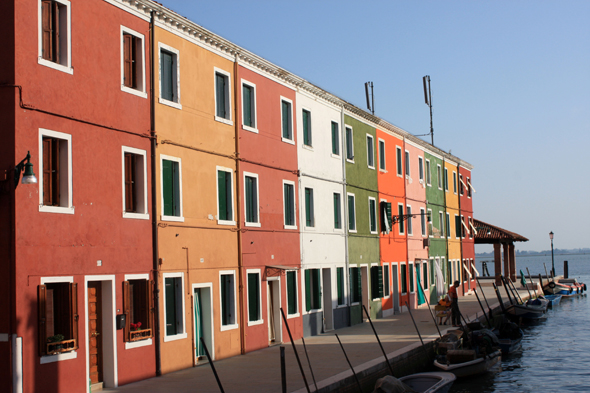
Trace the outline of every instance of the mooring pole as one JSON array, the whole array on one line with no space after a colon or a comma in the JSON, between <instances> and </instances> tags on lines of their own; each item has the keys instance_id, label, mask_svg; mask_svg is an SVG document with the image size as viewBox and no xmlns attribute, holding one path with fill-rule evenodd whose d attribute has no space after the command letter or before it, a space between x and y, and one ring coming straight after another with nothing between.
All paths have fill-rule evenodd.
<instances>
[{"instance_id":1,"label":"mooring pole","mask_svg":"<svg viewBox=\"0 0 590 393\"><path fill-rule=\"evenodd\" d=\"M209 352L203 337L201 337L200 340L205 350L205 352L212 370L218 385L221 393L225 393L221 383L213 363L213 361L210 356Z\"/></svg>"},{"instance_id":2,"label":"mooring pole","mask_svg":"<svg viewBox=\"0 0 590 393\"><path fill-rule=\"evenodd\" d=\"M394 375L392 367L388 359L381 342L375 329L369 314L364 304L362 307L366 314L371 326L377 340L382 352L392 376Z\"/></svg>"},{"instance_id":3,"label":"mooring pole","mask_svg":"<svg viewBox=\"0 0 590 393\"><path fill-rule=\"evenodd\" d=\"M315 378L311 364L309 358L304 338L302 336L302 341L304 349L308 363L312 377L316 391L317 393L318 389L317 384Z\"/></svg>"},{"instance_id":4,"label":"mooring pole","mask_svg":"<svg viewBox=\"0 0 590 393\"><path fill-rule=\"evenodd\" d=\"M529 280L530 280L532 284L533 282L529 269L528 268L528 266L526 269L528 274ZM538 296L536 292L536 285L534 285L533 288L536 299Z\"/></svg>"},{"instance_id":5,"label":"mooring pole","mask_svg":"<svg viewBox=\"0 0 590 393\"><path fill-rule=\"evenodd\" d=\"M414 319L410 308L407 301L405 301L405 303L407 307L412 320L419 337L426 355L427 359L429 358L428 351L427 351L424 343L418 328L416 323Z\"/></svg>"},{"instance_id":6,"label":"mooring pole","mask_svg":"<svg viewBox=\"0 0 590 393\"><path fill-rule=\"evenodd\" d=\"M507 279L511 286L511 287L514 291L518 297L522 305L524 302L517 290L513 282L509 279ZM516 295L515 298L516 300Z\"/></svg>"},{"instance_id":7,"label":"mooring pole","mask_svg":"<svg viewBox=\"0 0 590 393\"><path fill-rule=\"evenodd\" d=\"M501 275L501 279L503 283L503 285L505 289L508 299L511 305L514 305L514 303L512 300L512 298L509 291L508 285L504 277L502 276ZM515 301L516 303L516 299L515 297ZM511 292L511 289L510 290Z\"/></svg>"},{"instance_id":8,"label":"mooring pole","mask_svg":"<svg viewBox=\"0 0 590 393\"><path fill-rule=\"evenodd\" d=\"M487 306L490 319L492 319L493 315L493 313L485 295L485 293L479 280L480 279L476 277L476 280L479 286Z\"/></svg>"},{"instance_id":9,"label":"mooring pole","mask_svg":"<svg viewBox=\"0 0 590 393\"><path fill-rule=\"evenodd\" d=\"M286 372L285 352L285 348L284 346L280 346L280 351L281 371L281 377L282 393L287 393Z\"/></svg>"},{"instance_id":10,"label":"mooring pole","mask_svg":"<svg viewBox=\"0 0 590 393\"><path fill-rule=\"evenodd\" d=\"M304 381L304 383L308 393L311 393L308 385L302 365L292 337L288 323L283 310L281 306L280 310L285 325L287 329L291 344L294 351L294 353Z\"/></svg>"},{"instance_id":11,"label":"mooring pole","mask_svg":"<svg viewBox=\"0 0 590 393\"><path fill-rule=\"evenodd\" d=\"M439 334L439 336L442 340L442 335L439 328L438 329L438 325L436 322L436 318L435 318L433 313L432 312L429 301L428 302L427 297L421 285L418 285L418 286L422 291L424 298L426 302L432 318L434 322L436 328Z\"/></svg>"},{"instance_id":12,"label":"mooring pole","mask_svg":"<svg viewBox=\"0 0 590 393\"><path fill-rule=\"evenodd\" d=\"M338 341L343 352L347 362L353 374L360 392L362 393L362 387L358 378L351 363L350 362L348 357L340 340L338 335L336 333L335 335Z\"/></svg>"},{"instance_id":13,"label":"mooring pole","mask_svg":"<svg viewBox=\"0 0 590 393\"><path fill-rule=\"evenodd\" d=\"M491 330L492 326L488 317L485 311L478 295L477 290L474 289L474 292L475 294L481 309L488 324L488 326Z\"/></svg>"}]
</instances>

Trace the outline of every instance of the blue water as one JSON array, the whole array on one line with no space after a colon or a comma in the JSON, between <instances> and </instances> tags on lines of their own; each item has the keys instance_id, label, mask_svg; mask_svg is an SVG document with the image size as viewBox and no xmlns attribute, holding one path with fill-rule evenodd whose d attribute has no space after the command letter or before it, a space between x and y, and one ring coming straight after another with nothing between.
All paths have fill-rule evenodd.
<instances>
[{"instance_id":1,"label":"blue water","mask_svg":"<svg viewBox=\"0 0 590 393\"><path fill-rule=\"evenodd\" d=\"M477 392L590 392L590 297L584 295L570 299L562 299L560 305L548 311L546 321L526 328L522 352L502 359L502 372L472 378L467 380L457 380L451 389L452 393ZM590 287L590 255L578 255L556 256L555 262L556 274L563 274L563 260L569 260L569 277L585 283ZM526 275L526 266L534 277L544 272L543 261L547 266L547 270L551 269L551 255L531 257L516 257L517 273L521 268ZM494 272L488 267L490 274ZM478 262L478 269L482 266Z\"/></svg>"}]
</instances>

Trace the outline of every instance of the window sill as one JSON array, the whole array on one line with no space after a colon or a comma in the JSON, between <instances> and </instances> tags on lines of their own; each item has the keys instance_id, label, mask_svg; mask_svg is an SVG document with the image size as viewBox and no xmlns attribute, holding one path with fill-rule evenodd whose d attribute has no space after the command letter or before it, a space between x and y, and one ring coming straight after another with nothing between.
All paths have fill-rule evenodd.
<instances>
[{"instance_id":1,"label":"window sill","mask_svg":"<svg viewBox=\"0 0 590 393\"><path fill-rule=\"evenodd\" d=\"M123 218L134 219L150 220L148 219L150 218L148 213L133 213L123 212Z\"/></svg>"},{"instance_id":2,"label":"window sill","mask_svg":"<svg viewBox=\"0 0 590 393\"><path fill-rule=\"evenodd\" d=\"M345 304L340 304L342 305L337 305L335 309L340 309L349 307Z\"/></svg>"},{"instance_id":3,"label":"window sill","mask_svg":"<svg viewBox=\"0 0 590 393\"><path fill-rule=\"evenodd\" d=\"M403 175L399 173L395 174L398 176L396 177L403 178Z\"/></svg>"},{"instance_id":4,"label":"window sill","mask_svg":"<svg viewBox=\"0 0 590 393\"><path fill-rule=\"evenodd\" d=\"M246 222L243 224L247 227L261 227L261 223L260 222L256 223L252 222Z\"/></svg>"},{"instance_id":5,"label":"window sill","mask_svg":"<svg viewBox=\"0 0 590 393\"><path fill-rule=\"evenodd\" d=\"M313 226L307 226L307 225L303 228L307 231L316 231L316 228Z\"/></svg>"},{"instance_id":6,"label":"window sill","mask_svg":"<svg viewBox=\"0 0 590 393\"><path fill-rule=\"evenodd\" d=\"M348 158L345 160L349 163L354 164L355 163L354 159L350 159Z\"/></svg>"},{"instance_id":7,"label":"window sill","mask_svg":"<svg viewBox=\"0 0 590 393\"><path fill-rule=\"evenodd\" d=\"M218 225L233 226L237 225L235 221L223 220L217 220Z\"/></svg>"},{"instance_id":8,"label":"window sill","mask_svg":"<svg viewBox=\"0 0 590 393\"><path fill-rule=\"evenodd\" d=\"M251 127L246 125L242 125L242 128L246 131L252 132L255 133L259 133L258 129L256 128Z\"/></svg>"},{"instance_id":9,"label":"window sill","mask_svg":"<svg viewBox=\"0 0 590 393\"><path fill-rule=\"evenodd\" d=\"M230 325L220 326L220 331L227 331L234 330L240 327L239 326L238 324L234 324Z\"/></svg>"},{"instance_id":10,"label":"window sill","mask_svg":"<svg viewBox=\"0 0 590 393\"><path fill-rule=\"evenodd\" d=\"M351 233L357 233L357 230L355 229L353 230L349 229L348 232Z\"/></svg>"},{"instance_id":11,"label":"window sill","mask_svg":"<svg viewBox=\"0 0 590 393\"><path fill-rule=\"evenodd\" d=\"M215 120L222 123L233 126L233 121L231 119L227 119L217 116L215 116Z\"/></svg>"},{"instance_id":12,"label":"window sill","mask_svg":"<svg viewBox=\"0 0 590 393\"><path fill-rule=\"evenodd\" d=\"M282 141L286 143L288 143L294 145L295 145L295 144L294 140L290 139L289 139L282 137Z\"/></svg>"},{"instance_id":13,"label":"window sill","mask_svg":"<svg viewBox=\"0 0 590 393\"><path fill-rule=\"evenodd\" d=\"M248 321L248 326L253 326L260 325L264 323L264 321L262 318L261 320L255 321Z\"/></svg>"},{"instance_id":14,"label":"window sill","mask_svg":"<svg viewBox=\"0 0 590 393\"><path fill-rule=\"evenodd\" d=\"M147 93L144 91L143 91L125 86L123 85L121 85L121 91L134 95L138 96L139 97L148 99L147 98Z\"/></svg>"},{"instance_id":15,"label":"window sill","mask_svg":"<svg viewBox=\"0 0 590 393\"><path fill-rule=\"evenodd\" d=\"M379 233L376 231L370 231L370 235L371 234L377 235Z\"/></svg>"},{"instance_id":16,"label":"window sill","mask_svg":"<svg viewBox=\"0 0 590 393\"><path fill-rule=\"evenodd\" d=\"M305 312L305 314L309 315L310 314L314 314L319 313L323 311L322 309L312 309L310 310Z\"/></svg>"},{"instance_id":17,"label":"window sill","mask_svg":"<svg viewBox=\"0 0 590 393\"><path fill-rule=\"evenodd\" d=\"M333 231L335 233L344 233L343 229L341 228L334 228Z\"/></svg>"},{"instance_id":18,"label":"window sill","mask_svg":"<svg viewBox=\"0 0 590 393\"><path fill-rule=\"evenodd\" d=\"M40 364L46 364L61 361L75 359L77 358L77 351L71 351L71 352L60 354L44 356L43 355L40 359Z\"/></svg>"},{"instance_id":19,"label":"window sill","mask_svg":"<svg viewBox=\"0 0 590 393\"><path fill-rule=\"evenodd\" d=\"M69 214L73 214L75 213L75 209L73 206L69 207L50 206L40 205L39 208L39 212L54 213Z\"/></svg>"},{"instance_id":20,"label":"window sill","mask_svg":"<svg viewBox=\"0 0 590 393\"><path fill-rule=\"evenodd\" d=\"M184 222L184 217L180 216L181 217L172 216L168 216L162 215L161 218L162 221L169 221L180 222Z\"/></svg>"},{"instance_id":21,"label":"window sill","mask_svg":"<svg viewBox=\"0 0 590 393\"><path fill-rule=\"evenodd\" d=\"M153 345L152 338L147 339L133 342L125 342L125 349L132 349L142 347L149 346Z\"/></svg>"},{"instance_id":22,"label":"window sill","mask_svg":"<svg viewBox=\"0 0 590 393\"><path fill-rule=\"evenodd\" d=\"M158 101L161 104L169 106L177 109L182 110L182 105L179 103L178 103L164 99L160 97Z\"/></svg>"},{"instance_id":23,"label":"window sill","mask_svg":"<svg viewBox=\"0 0 590 393\"><path fill-rule=\"evenodd\" d=\"M307 145L303 144L302 147L304 149L308 150L312 152L314 151L313 146L309 145Z\"/></svg>"},{"instance_id":24,"label":"window sill","mask_svg":"<svg viewBox=\"0 0 590 393\"><path fill-rule=\"evenodd\" d=\"M352 302L351 305L351 307L354 306L360 305L360 302Z\"/></svg>"},{"instance_id":25,"label":"window sill","mask_svg":"<svg viewBox=\"0 0 590 393\"><path fill-rule=\"evenodd\" d=\"M44 59L42 57L38 57L38 64L57 70L68 74L73 75L73 69L71 66L67 66Z\"/></svg>"},{"instance_id":26,"label":"window sill","mask_svg":"<svg viewBox=\"0 0 590 393\"><path fill-rule=\"evenodd\" d=\"M176 341L177 340L186 339L187 337L187 333L182 333L184 334L179 334L171 336L164 336L164 342Z\"/></svg>"},{"instance_id":27,"label":"window sill","mask_svg":"<svg viewBox=\"0 0 590 393\"><path fill-rule=\"evenodd\" d=\"M385 169L381 168L379 168L379 171L382 173L387 173L389 172Z\"/></svg>"},{"instance_id":28,"label":"window sill","mask_svg":"<svg viewBox=\"0 0 590 393\"><path fill-rule=\"evenodd\" d=\"M375 166L373 166L367 165L368 169L375 170Z\"/></svg>"},{"instance_id":29,"label":"window sill","mask_svg":"<svg viewBox=\"0 0 590 393\"><path fill-rule=\"evenodd\" d=\"M339 160L341 159L341 156L333 153L331 153L331 157Z\"/></svg>"},{"instance_id":30,"label":"window sill","mask_svg":"<svg viewBox=\"0 0 590 393\"><path fill-rule=\"evenodd\" d=\"M290 319L300 317L300 313L296 313L294 314L289 314L287 315L287 319Z\"/></svg>"},{"instance_id":31,"label":"window sill","mask_svg":"<svg viewBox=\"0 0 590 393\"><path fill-rule=\"evenodd\" d=\"M297 230L297 226L285 225L284 224L284 229L293 230Z\"/></svg>"}]
</instances>

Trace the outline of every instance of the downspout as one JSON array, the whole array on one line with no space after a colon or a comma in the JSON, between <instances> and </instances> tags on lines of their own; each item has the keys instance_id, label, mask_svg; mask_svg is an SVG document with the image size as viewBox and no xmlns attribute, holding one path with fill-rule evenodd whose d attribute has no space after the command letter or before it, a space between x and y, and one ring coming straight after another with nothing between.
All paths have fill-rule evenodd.
<instances>
[{"instance_id":1,"label":"downspout","mask_svg":"<svg viewBox=\"0 0 590 393\"><path fill-rule=\"evenodd\" d=\"M341 139L342 174L343 184L342 182L343 190L344 217L346 220L345 241L345 269L344 275L345 279L345 283L350 283L349 269L350 269L348 244L349 236L349 226L348 219L349 215L348 208L348 197L346 189L347 182L346 173L346 140L345 142L346 134L346 129L344 113L344 105L341 108L341 122L342 126ZM350 310L351 306L350 285L348 285L349 289L348 303L348 326L351 326L351 312ZM345 220L343 219L343 224Z\"/></svg>"},{"instance_id":2,"label":"downspout","mask_svg":"<svg viewBox=\"0 0 590 393\"><path fill-rule=\"evenodd\" d=\"M151 97L150 102L150 126L151 148L151 161L152 221L152 238L153 260L154 294L154 321L156 376L161 376L161 353L159 312L160 308L159 297L160 288L159 283L159 261L157 215L156 180L156 157L157 139L155 123L155 108L154 85L155 76L154 67L154 52L155 48L154 33L154 11L152 10L150 14L150 43L151 47L150 54L150 93Z\"/></svg>"},{"instance_id":3,"label":"downspout","mask_svg":"<svg viewBox=\"0 0 590 393\"><path fill-rule=\"evenodd\" d=\"M244 291L242 243L241 212L240 172L240 154L239 135L240 123L238 117L238 95L241 90L238 79L238 53L236 53L234 63L234 116L235 132L236 180L236 212L237 234L238 269L239 291L238 289L240 317L241 323L239 324L240 332L240 346L242 355L246 353L245 336L245 330L246 316L244 310Z\"/></svg>"}]
</instances>

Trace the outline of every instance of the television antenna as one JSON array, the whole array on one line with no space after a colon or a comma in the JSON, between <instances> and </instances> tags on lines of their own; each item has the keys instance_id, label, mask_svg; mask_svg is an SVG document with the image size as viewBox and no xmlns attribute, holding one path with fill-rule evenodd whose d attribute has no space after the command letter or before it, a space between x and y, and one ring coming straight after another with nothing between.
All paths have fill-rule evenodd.
<instances>
[{"instance_id":1,"label":"television antenna","mask_svg":"<svg viewBox=\"0 0 590 393\"><path fill-rule=\"evenodd\" d=\"M431 80L429 75L427 75L423 77L423 83L425 102L429 107L430 111L430 127L431 143L434 147L433 134L433 129L432 110L432 106L431 89L430 84Z\"/></svg>"}]
</instances>

